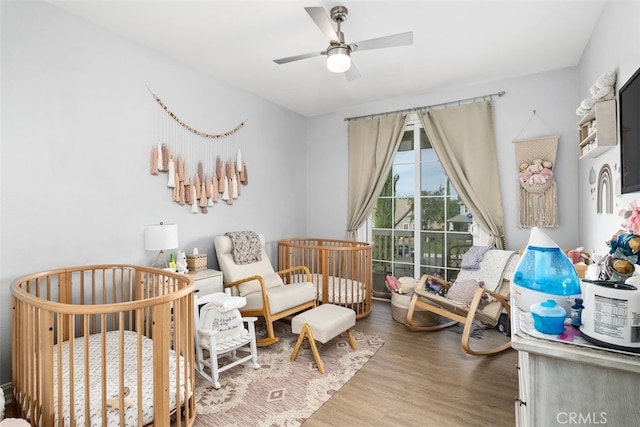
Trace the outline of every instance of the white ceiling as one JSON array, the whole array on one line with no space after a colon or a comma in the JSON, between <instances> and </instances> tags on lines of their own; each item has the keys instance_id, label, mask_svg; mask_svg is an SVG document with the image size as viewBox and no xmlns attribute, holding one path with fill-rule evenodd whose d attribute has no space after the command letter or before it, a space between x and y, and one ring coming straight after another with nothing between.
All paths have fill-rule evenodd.
<instances>
[{"instance_id":1,"label":"white ceiling","mask_svg":"<svg viewBox=\"0 0 640 427\"><path fill-rule=\"evenodd\" d=\"M66 1L50 0L53 4L94 23L192 66L236 87L241 88L308 117L337 111L370 102L424 93L440 88L477 83L529 74L576 65L580 58L607 0L469 1L363 1L357 0L315 1L206 1ZM414 45L353 53L353 59L362 77L349 83L343 74L334 74L327 70L323 56L281 65L275 64L273 59L326 49L328 41L304 10L304 6L322 6L328 10L339 4L349 8L349 17L342 27L347 43L409 31L414 33Z\"/></svg>"}]
</instances>

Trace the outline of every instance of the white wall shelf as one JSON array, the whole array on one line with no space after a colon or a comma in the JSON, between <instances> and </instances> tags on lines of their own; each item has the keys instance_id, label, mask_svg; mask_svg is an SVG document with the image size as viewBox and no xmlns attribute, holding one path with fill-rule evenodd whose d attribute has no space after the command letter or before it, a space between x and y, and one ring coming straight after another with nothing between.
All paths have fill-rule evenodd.
<instances>
[{"instance_id":1,"label":"white wall shelf","mask_svg":"<svg viewBox=\"0 0 640 427\"><path fill-rule=\"evenodd\" d=\"M579 136L580 140L578 148L580 159L595 157L612 148L617 144L616 101L612 100L595 103L589 114L585 115L579 123Z\"/></svg>"}]
</instances>

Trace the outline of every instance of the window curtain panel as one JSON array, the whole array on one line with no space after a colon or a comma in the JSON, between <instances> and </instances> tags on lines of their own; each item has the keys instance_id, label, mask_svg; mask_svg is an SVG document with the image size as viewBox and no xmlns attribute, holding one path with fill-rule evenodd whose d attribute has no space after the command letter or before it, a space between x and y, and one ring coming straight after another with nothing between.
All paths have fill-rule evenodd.
<instances>
[{"instance_id":1,"label":"window curtain panel","mask_svg":"<svg viewBox=\"0 0 640 427\"><path fill-rule=\"evenodd\" d=\"M490 235L489 244L499 249L504 249L504 218L499 179L492 104L489 100L417 113L431 144L435 151L448 177L461 199L474 216L474 220Z\"/></svg>"},{"instance_id":2,"label":"window curtain panel","mask_svg":"<svg viewBox=\"0 0 640 427\"><path fill-rule=\"evenodd\" d=\"M357 240L358 230L366 220L376 203L392 166L395 154L400 144L405 127L409 116L398 114L368 119L357 119L348 121L349 158L348 219L346 238L350 240Z\"/></svg>"}]
</instances>

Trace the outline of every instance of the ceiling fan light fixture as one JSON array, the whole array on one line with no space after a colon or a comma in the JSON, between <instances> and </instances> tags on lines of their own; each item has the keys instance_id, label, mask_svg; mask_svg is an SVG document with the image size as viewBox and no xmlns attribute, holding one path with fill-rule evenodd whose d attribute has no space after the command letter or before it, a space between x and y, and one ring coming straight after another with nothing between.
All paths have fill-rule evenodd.
<instances>
[{"instance_id":1,"label":"ceiling fan light fixture","mask_svg":"<svg viewBox=\"0 0 640 427\"><path fill-rule=\"evenodd\" d=\"M351 67L351 63L350 52L349 48L344 46L336 46L330 47L327 51L327 66L330 71L336 73L341 73L347 71Z\"/></svg>"}]
</instances>

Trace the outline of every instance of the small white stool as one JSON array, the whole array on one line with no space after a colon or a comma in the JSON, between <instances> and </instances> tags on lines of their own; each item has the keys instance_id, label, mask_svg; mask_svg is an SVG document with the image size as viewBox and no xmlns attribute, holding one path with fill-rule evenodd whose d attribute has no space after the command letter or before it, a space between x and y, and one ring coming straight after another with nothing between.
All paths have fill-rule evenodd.
<instances>
[{"instance_id":1,"label":"small white stool","mask_svg":"<svg viewBox=\"0 0 640 427\"><path fill-rule=\"evenodd\" d=\"M346 307L330 304L322 304L322 305L306 311L292 318L291 323L292 333L300 334L291 357L291 362L295 360L306 335L310 344L313 355L320 373L325 373L324 367L315 343L315 339L324 344L345 331L346 331L352 349L356 349L356 344L350 329L356 324L355 311Z\"/></svg>"}]
</instances>

